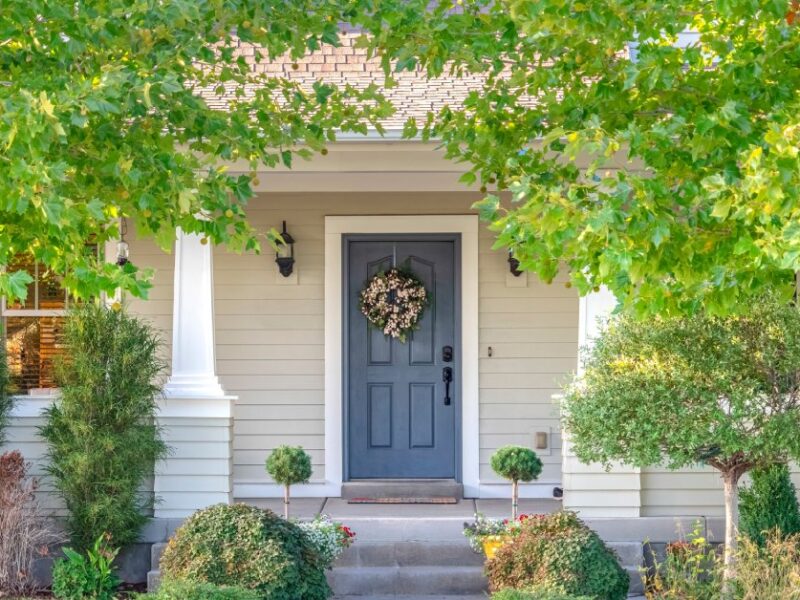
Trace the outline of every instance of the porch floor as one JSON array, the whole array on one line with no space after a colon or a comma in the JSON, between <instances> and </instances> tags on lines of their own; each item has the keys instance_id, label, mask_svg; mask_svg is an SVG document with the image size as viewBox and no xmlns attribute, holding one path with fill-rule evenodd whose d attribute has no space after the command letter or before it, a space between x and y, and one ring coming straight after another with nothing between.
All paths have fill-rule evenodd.
<instances>
[{"instance_id":1,"label":"porch floor","mask_svg":"<svg viewBox=\"0 0 800 600\"><path fill-rule=\"evenodd\" d=\"M504 518L510 515L510 500L502 499L464 499L455 504L349 504L345 498L297 498L290 501L291 517L307 520L312 519L319 514L325 514L336 520L345 521L379 519L405 519L410 518L456 520L460 522L472 519L477 512L489 517ZM520 514L543 513L551 513L561 508L561 501L549 499L519 499L519 510ZM237 498L236 502L242 502L263 508L267 508L279 514L283 514L283 502L281 498L267 499L241 499Z\"/></svg>"}]
</instances>

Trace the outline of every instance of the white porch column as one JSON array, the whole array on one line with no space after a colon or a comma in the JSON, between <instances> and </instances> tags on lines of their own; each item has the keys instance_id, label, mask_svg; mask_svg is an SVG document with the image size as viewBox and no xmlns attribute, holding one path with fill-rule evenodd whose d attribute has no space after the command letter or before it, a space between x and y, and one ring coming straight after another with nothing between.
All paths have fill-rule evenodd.
<instances>
[{"instance_id":1,"label":"white porch column","mask_svg":"<svg viewBox=\"0 0 800 600\"><path fill-rule=\"evenodd\" d=\"M155 509L155 517L184 517L201 508L217 503L231 503L233 494L232 477L232 426L234 397L225 394L216 375L215 353L212 248L210 244L203 244L199 235L185 233L178 229L175 250L172 365L171 374L165 387L158 418L164 440L171 448L171 455L157 466L154 487L156 495L160 500Z\"/></svg>"},{"instance_id":2,"label":"white porch column","mask_svg":"<svg viewBox=\"0 0 800 600\"><path fill-rule=\"evenodd\" d=\"M568 433L564 430L563 465L564 507L578 512L585 517L640 517L641 501L641 478L640 469L615 464L610 471L606 471L602 465L596 464L587 465L580 462L572 451ZM598 292L590 294L580 299L579 312L579 348L578 375L583 371L582 356L597 337L602 320L608 317L616 306L616 300L612 293L604 287Z\"/></svg>"}]
</instances>

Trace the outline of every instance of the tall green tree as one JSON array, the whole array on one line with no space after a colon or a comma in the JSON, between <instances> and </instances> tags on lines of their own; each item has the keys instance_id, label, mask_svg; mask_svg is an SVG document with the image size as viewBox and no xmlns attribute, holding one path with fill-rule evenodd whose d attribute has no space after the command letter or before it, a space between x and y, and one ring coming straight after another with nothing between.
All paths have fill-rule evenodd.
<instances>
[{"instance_id":1,"label":"tall green tree","mask_svg":"<svg viewBox=\"0 0 800 600\"><path fill-rule=\"evenodd\" d=\"M598 0L274 0L84 1L66 4L52 0L8 0L0 18L0 266L17 253L30 254L65 277L66 286L83 294L120 287L143 295L146 277L131 265L121 269L96 264L78 251L88 238L99 241L116 236L116 218L126 216L167 249L177 225L238 249L256 248L260 237L246 224L245 209L253 176L227 174L222 165L238 157L252 165L290 163L294 154L318 151L341 130L364 132L392 110L375 88L360 91L318 83L310 93L283 78L255 74L236 50L237 38L257 44L265 61L287 53L297 57L324 44L337 44L340 25L363 31L362 45L382 60L387 73L418 69L430 76L469 77L473 91L462 106L450 105L421 123L408 121L405 135L440 139L448 157L468 165L464 180L487 189L480 213L526 268L550 282L563 267L581 294L606 284L628 308L641 314L737 311L767 287L789 297L793 272L800 270L800 160L797 149L800 138L800 37L794 0ZM11 268L0 274L0 293L22 296L27 275ZM228 110L214 110L198 96L200 89L224 91ZM500 191L510 192L512 204L500 202Z\"/></svg>"},{"instance_id":2,"label":"tall green tree","mask_svg":"<svg viewBox=\"0 0 800 600\"><path fill-rule=\"evenodd\" d=\"M483 79L462 107L449 106L423 123L408 123L406 134L440 138L448 156L472 168L462 179L492 190L478 208L498 236L498 245L510 247L524 268L551 282L561 267L570 272L570 282L583 294L605 284L625 306L641 314L693 312L701 308L717 314L739 310L765 289L777 289L787 298L791 293L794 272L800 270L800 95L800 32L797 3L790 0L598 0L463 0L440 4L410 31L399 24L377 33L372 47L398 59L398 68L425 68L430 75L481 74ZM510 192L512 203L504 204L494 190Z\"/></svg>"},{"instance_id":3,"label":"tall green tree","mask_svg":"<svg viewBox=\"0 0 800 600\"><path fill-rule=\"evenodd\" d=\"M565 427L570 431L576 455L585 462L609 463L616 461L639 467L663 464L672 469L705 464L720 472L724 488L726 515L726 575L731 577L738 524L738 482L751 469L800 458L800 311L772 297L762 298L746 315L721 317L704 315L651 319L645 322L628 315L615 318L605 328L586 358L584 374L568 389L562 407Z\"/></svg>"},{"instance_id":4,"label":"tall green tree","mask_svg":"<svg viewBox=\"0 0 800 600\"><path fill-rule=\"evenodd\" d=\"M129 263L122 268L98 260L82 250L87 242L101 243L118 236L118 219L127 217L140 234L153 236L165 251L170 248L177 228L202 234L214 243L224 243L235 250L253 250L276 233L253 231L244 214L257 165L290 166L295 156L308 157L334 139L337 131L365 131L391 110L372 86L362 91L320 83L307 90L287 78L257 72L238 49L239 41L257 45L254 61L263 62L288 54L296 58L322 44L338 44L339 23L345 20L349 2L320 0L172 0L91 0L72 2L53 0L7 0L0 11L0 268L0 295L24 298L31 274L14 266L13 258L19 254L37 259L43 266L63 276L65 286L82 297L121 288L139 296L146 294L149 275ZM220 111L200 97L203 90L226 107ZM245 174L228 173L225 166L239 159Z\"/></svg>"}]
</instances>

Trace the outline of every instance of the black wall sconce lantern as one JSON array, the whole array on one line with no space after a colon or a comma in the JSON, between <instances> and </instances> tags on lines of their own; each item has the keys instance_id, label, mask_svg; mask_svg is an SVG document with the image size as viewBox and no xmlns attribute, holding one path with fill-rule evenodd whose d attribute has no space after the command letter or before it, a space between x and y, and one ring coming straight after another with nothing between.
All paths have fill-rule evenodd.
<instances>
[{"instance_id":1,"label":"black wall sconce lantern","mask_svg":"<svg viewBox=\"0 0 800 600\"><path fill-rule=\"evenodd\" d=\"M520 263L518 259L514 257L512 252L513 251L509 250L508 259L510 273L516 277L519 277L523 271L519 269Z\"/></svg>"},{"instance_id":2,"label":"black wall sconce lantern","mask_svg":"<svg viewBox=\"0 0 800 600\"><path fill-rule=\"evenodd\" d=\"M286 221L283 221L281 235L282 241L278 240L276 256L275 262L277 263L280 274L285 277L289 277L293 272L293 267L295 262L294 253L294 238L286 231Z\"/></svg>"}]
</instances>

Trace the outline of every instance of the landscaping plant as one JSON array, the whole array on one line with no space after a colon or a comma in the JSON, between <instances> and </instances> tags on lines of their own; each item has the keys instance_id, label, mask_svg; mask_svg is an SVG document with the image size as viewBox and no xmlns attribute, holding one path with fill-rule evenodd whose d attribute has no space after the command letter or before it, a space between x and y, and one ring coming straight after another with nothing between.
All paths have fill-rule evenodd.
<instances>
[{"instance_id":1,"label":"landscaping plant","mask_svg":"<svg viewBox=\"0 0 800 600\"><path fill-rule=\"evenodd\" d=\"M780 535L789 536L800 533L800 511L795 487L791 480L789 466L783 463L778 463L767 467L754 469L751 473L751 486L741 489L740 508L740 532L758 544L763 546L768 538L772 538L776 530Z\"/></svg>"},{"instance_id":2,"label":"landscaping plant","mask_svg":"<svg viewBox=\"0 0 800 600\"><path fill-rule=\"evenodd\" d=\"M547 515L534 515L524 521L518 535L510 537L497 551L494 557L485 564L491 590L497 591L509 588L524 590L534 588L570 595L583 595L600 600L623 600L628 596L629 576L621 567L614 552L607 547L595 532L590 529L572 512L562 511Z\"/></svg>"},{"instance_id":3,"label":"landscaping plant","mask_svg":"<svg viewBox=\"0 0 800 600\"><path fill-rule=\"evenodd\" d=\"M467 539L472 550L477 553L483 553L483 543L486 539L500 537L507 535L507 531L506 520L498 519L487 517L481 513L476 513L473 522L464 523L463 534Z\"/></svg>"},{"instance_id":4,"label":"landscaping plant","mask_svg":"<svg viewBox=\"0 0 800 600\"><path fill-rule=\"evenodd\" d=\"M116 596L116 590L120 582L114 571L113 562L119 550L108 546L110 536L102 535L94 542L93 546L84 552L79 552L71 548L63 548L65 556L54 563L52 577L52 590L54 597L63 600L114 600Z\"/></svg>"},{"instance_id":5,"label":"landscaping plant","mask_svg":"<svg viewBox=\"0 0 800 600\"><path fill-rule=\"evenodd\" d=\"M312 521L297 521L297 526L303 531L314 546L325 566L329 569L346 548L350 547L355 541L356 534L348 527L341 523L333 521L328 515L319 515Z\"/></svg>"},{"instance_id":6,"label":"landscaping plant","mask_svg":"<svg viewBox=\"0 0 800 600\"><path fill-rule=\"evenodd\" d=\"M737 575L734 586L736 600L800 600L800 535L785 536L774 532L765 537L762 545L749 538L743 538L737 550Z\"/></svg>"},{"instance_id":7,"label":"landscaping plant","mask_svg":"<svg viewBox=\"0 0 800 600\"><path fill-rule=\"evenodd\" d=\"M616 460L637 467L663 464L672 469L705 464L717 470L723 482L726 514L725 549L726 578L730 580L735 574L734 559L738 528L738 482L744 474L757 467L800 458L800 328L800 310L775 296L768 296L753 304L747 314L719 317L703 313L691 317L655 318L643 322L629 316L618 316L607 324L585 359L585 372L567 390L562 407L565 428L570 432L574 452L582 461L609 464Z\"/></svg>"},{"instance_id":8,"label":"landscaping plant","mask_svg":"<svg viewBox=\"0 0 800 600\"><path fill-rule=\"evenodd\" d=\"M262 596L257 591L235 586L219 586L204 582L180 580L168 580L161 583L156 593L138 596L139 600L262 600Z\"/></svg>"},{"instance_id":9,"label":"landscaping plant","mask_svg":"<svg viewBox=\"0 0 800 600\"><path fill-rule=\"evenodd\" d=\"M158 382L165 365L158 355L159 339L149 325L121 310L112 310L98 304L88 304L72 310L66 320L63 333L64 359L56 365L56 378L62 397L46 411L46 423L40 431L47 444L48 470L58 494L63 498L69 512L66 524L74 547L80 551L87 549L102 535L108 535L113 545L119 547L135 542L152 509L153 498L141 492L143 481L152 475L155 463L167 453L155 423L156 401L161 391Z\"/></svg>"},{"instance_id":10,"label":"landscaping plant","mask_svg":"<svg viewBox=\"0 0 800 600\"><path fill-rule=\"evenodd\" d=\"M185 580L206 582L216 585L238 586L258 592L262 600L325 600L331 594L325 575L325 563L308 537L297 525L266 510L242 504L219 504L195 513L187 519L170 540L161 558L160 569L165 580Z\"/></svg>"},{"instance_id":11,"label":"landscaping plant","mask_svg":"<svg viewBox=\"0 0 800 600\"><path fill-rule=\"evenodd\" d=\"M312 474L312 465L310 456L299 446L295 447L283 445L273 450L266 462L266 470L274 481L284 486L284 517L288 520L290 512L290 486L308 482Z\"/></svg>"},{"instance_id":12,"label":"landscaping plant","mask_svg":"<svg viewBox=\"0 0 800 600\"><path fill-rule=\"evenodd\" d=\"M651 568L643 572L646 582L646 595L649 600L720 600L722 593L722 562L715 548L701 533L702 526L698 523L693 531L686 539L669 543L666 547L666 555L663 562L659 561L653 552L651 556L652 560Z\"/></svg>"},{"instance_id":13,"label":"landscaping plant","mask_svg":"<svg viewBox=\"0 0 800 600\"><path fill-rule=\"evenodd\" d=\"M0 597L15 597L35 592L37 587L32 571L35 559L49 554L49 545L58 541L58 537L53 530L50 522L41 511L35 497L38 481L27 474L29 468L19 450L0 454Z\"/></svg>"},{"instance_id":14,"label":"landscaping plant","mask_svg":"<svg viewBox=\"0 0 800 600\"><path fill-rule=\"evenodd\" d=\"M9 378L7 360L4 344L0 344L0 447L5 443L5 430L9 423L11 409L13 405L13 399L9 391Z\"/></svg>"},{"instance_id":15,"label":"landscaping plant","mask_svg":"<svg viewBox=\"0 0 800 600\"><path fill-rule=\"evenodd\" d=\"M542 470L542 462L533 450L522 446L509 445L500 448L491 456L490 463L492 468L496 474L512 482L512 520L516 520L518 512L519 482L529 482L538 478Z\"/></svg>"}]
</instances>

